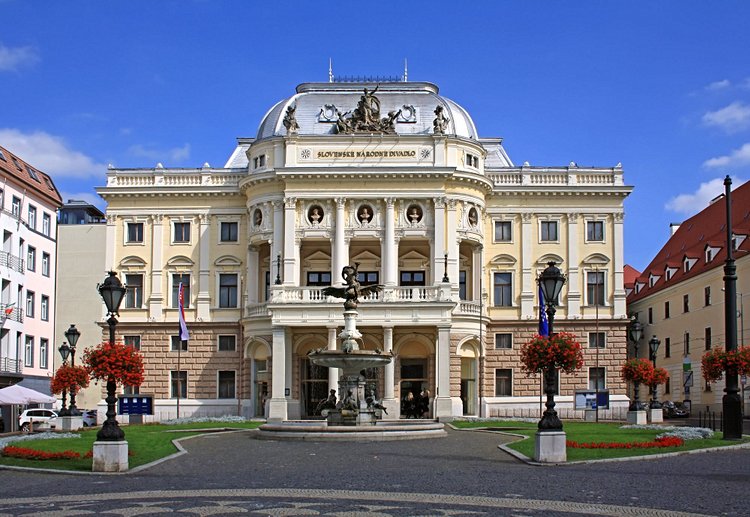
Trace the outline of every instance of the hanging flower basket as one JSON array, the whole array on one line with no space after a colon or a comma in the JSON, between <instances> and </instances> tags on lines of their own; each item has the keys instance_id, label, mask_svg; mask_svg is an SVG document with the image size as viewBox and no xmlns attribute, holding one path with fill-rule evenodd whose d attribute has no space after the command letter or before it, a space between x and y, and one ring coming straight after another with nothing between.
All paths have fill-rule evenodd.
<instances>
[{"instance_id":1,"label":"hanging flower basket","mask_svg":"<svg viewBox=\"0 0 750 517\"><path fill-rule=\"evenodd\" d=\"M638 358L640 359L630 359L622 366L622 375L625 380L629 382L647 384L649 383L653 375L654 371L653 365L646 359Z\"/></svg>"},{"instance_id":2,"label":"hanging flower basket","mask_svg":"<svg viewBox=\"0 0 750 517\"><path fill-rule=\"evenodd\" d=\"M65 364L58 368L50 382L51 394L59 394L65 391L77 391L81 388L86 388L89 384L89 372L84 366L72 366Z\"/></svg>"},{"instance_id":3,"label":"hanging flower basket","mask_svg":"<svg viewBox=\"0 0 750 517\"><path fill-rule=\"evenodd\" d=\"M728 352L722 349L714 349L705 353L701 360L702 372L704 379L708 382L715 382L721 380L725 372L731 375L745 375L750 374L750 346L742 346L736 350Z\"/></svg>"},{"instance_id":4,"label":"hanging flower basket","mask_svg":"<svg viewBox=\"0 0 750 517\"><path fill-rule=\"evenodd\" d=\"M663 368L653 368L652 373L650 379L646 383L650 388L655 389L659 385L665 384L669 380L669 375L667 371Z\"/></svg>"},{"instance_id":5,"label":"hanging flower basket","mask_svg":"<svg viewBox=\"0 0 750 517\"><path fill-rule=\"evenodd\" d=\"M566 373L572 373L583 366L583 356L580 343L576 340L573 334L562 332L548 338L538 335L521 347L521 358L522 370L530 375L549 369L559 369Z\"/></svg>"},{"instance_id":6,"label":"hanging flower basket","mask_svg":"<svg viewBox=\"0 0 750 517\"><path fill-rule=\"evenodd\" d=\"M119 343L104 342L85 351L83 360L89 370L92 379L113 382L123 385L140 386L143 382L143 361L142 356L135 348Z\"/></svg>"}]
</instances>

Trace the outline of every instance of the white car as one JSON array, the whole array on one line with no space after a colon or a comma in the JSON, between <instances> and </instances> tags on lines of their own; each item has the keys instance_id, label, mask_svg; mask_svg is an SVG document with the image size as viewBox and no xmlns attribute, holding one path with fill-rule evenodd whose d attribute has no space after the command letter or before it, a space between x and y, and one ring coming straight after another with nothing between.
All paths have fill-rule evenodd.
<instances>
[{"instance_id":1,"label":"white car","mask_svg":"<svg viewBox=\"0 0 750 517\"><path fill-rule=\"evenodd\" d=\"M23 432L29 432L32 430L47 430L56 428L58 415L54 410L44 409L37 408L24 410L19 417L19 429Z\"/></svg>"}]
</instances>

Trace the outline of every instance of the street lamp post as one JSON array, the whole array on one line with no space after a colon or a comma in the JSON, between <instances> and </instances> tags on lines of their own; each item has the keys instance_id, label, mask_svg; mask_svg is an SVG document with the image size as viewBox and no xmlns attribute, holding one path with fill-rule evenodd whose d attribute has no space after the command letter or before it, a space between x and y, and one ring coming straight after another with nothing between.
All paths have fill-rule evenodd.
<instances>
[{"instance_id":1,"label":"street lamp post","mask_svg":"<svg viewBox=\"0 0 750 517\"><path fill-rule=\"evenodd\" d=\"M549 336L553 336L554 317L556 310L555 305L566 279L559 268L557 268L554 261L550 261L547 268L541 273L537 280L543 294L546 306L546 312L548 320L548 324ZM555 369L551 367L545 369L544 375L545 383L545 391L547 399L545 404L546 408L543 414L542 418L538 424L539 432L562 431L563 425L554 409L555 405L554 399L555 383Z\"/></svg>"},{"instance_id":2,"label":"street lamp post","mask_svg":"<svg viewBox=\"0 0 750 517\"><path fill-rule=\"evenodd\" d=\"M657 354L660 344L660 340L654 335L649 341L649 347L652 363L655 370L656 364ZM657 388L655 384L651 386L651 396L650 409L661 409L661 404L657 400Z\"/></svg>"},{"instance_id":3,"label":"street lamp post","mask_svg":"<svg viewBox=\"0 0 750 517\"><path fill-rule=\"evenodd\" d=\"M70 354L70 348L66 342L64 342L58 349L62 359L62 364L63 366L67 364L67 360ZM63 388L62 395L62 405L61 409L58 413L58 416L69 416L70 414L69 410L67 407L67 390Z\"/></svg>"},{"instance_id":4,"label":"street lamp post","mask_svg":"<svg viewBox=\"0 0 750 517\"><path fill-rule=\"evenodd\" d=\"M117 322L115 315L119 315L118 310L127 289L122 284L114 271L110 271L108 276L103 283L97 286L99 292L107 308L110 343L114 344L115 340L115 329ZM108 379L106 384L107 390L107 395L106 399L107 405L106 420L97 434L97 441L120 441L124 440L124 433L118 425L116 418L115 404L117 400L115 396L116 382L112 379Z\"/></svg>"},{"instance_id":5,"label":"street lamp post","mask_svg":"<svg viewBox=\"0 0 750 517\"><path fill-rule=\"evenodd\" d=\"M630 339L634 344L634 358L638 360L639 347L639 343L643 335L643 325L638 320L634 318L629 325L628 331ZM634 382L634 399L629 408L630 411L637 411L641 410L641 407L639 399L639 382Z\"/></svg>"},{"instance_id":6,"label":"street lamp post","mask_svg":"<svg viewBox=\"0 0 750 517\"><path fill-rule=\"evenodd\" d=\"M80 333L73 323L71 324L68 330L64 334L69 344L71 362L71 366L75 367L75 363L76 345L80 337ZM71 416L80 416L81 414L76 405L76 397L77 391L76 387L72 387L70 393L70 403L68 413Z\"/></svg>"},{"instance_id":7,"label":"street lamp post","mask_svg":"<svg viewBox=\"0 0 750 517\"><path fill-rule=\"evenodd\" d=\"M448 283L450 282L447 271L448 255L447 251L444 255L444 274L442 280L443 283Z\"/></svg>"},{"instance_id":8,"label":"street lamp post","mask_svg":"<svg viewBox=\"0 0 750 517\"><path fill-rule=\"evenodd\" d=\"M725 345L727 353L737 351L736 289L737 278L735 261L733 257L733 239L731 189L732 179L727 175L724 181L725 189L726 223L726 241L727 255L724 268L725 308ZM724 440L741 440L743 428L742 419L742 406L739 391L739 381L737 371L731 374L726 370L725 375L725 394L722 399L723 435Z\"/></svg>"}]
</instances>

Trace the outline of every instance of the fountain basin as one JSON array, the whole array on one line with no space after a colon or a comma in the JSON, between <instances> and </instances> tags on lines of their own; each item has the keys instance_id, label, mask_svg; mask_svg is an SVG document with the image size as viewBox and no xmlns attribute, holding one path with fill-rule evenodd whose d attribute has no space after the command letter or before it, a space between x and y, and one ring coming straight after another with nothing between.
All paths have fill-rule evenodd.
<instances>
[{"instance_id":1,"label":"fountain basin","mask_svg":"<svg viewBox=\"0 0 750 517\"><path fill-rule=\"evenodd\" d=\"M318 350L307 355L314 364L331 368L338 368L342 370L344 375L356 375L361 371L368 368L377 368L382 367L392 361L393 357L392 353L381 352L366 350L353 350L346 352L339 350Z\"/></svg>"}]
</instances>

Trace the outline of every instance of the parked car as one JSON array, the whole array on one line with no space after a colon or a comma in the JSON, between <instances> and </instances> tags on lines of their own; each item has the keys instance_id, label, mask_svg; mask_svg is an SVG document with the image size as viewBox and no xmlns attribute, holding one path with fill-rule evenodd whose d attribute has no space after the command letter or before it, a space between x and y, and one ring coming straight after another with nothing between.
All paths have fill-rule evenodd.
<instances>
[{"instance_id":1,"label":"parked car","mask_svg":"<svg viewBox=\"0 0 750 517\"><path fill-rule=\"evenodd\" d=\"M664 418L685 418L689 417L690 413L688 409L684 406L682 402L666 401L662 403L663 414Z\"/></svg>"},{"instance_id":2,"label":"parked car","mask_svg":"<svg viewBox=\"0 0 750 517\"><path fill-rule=\"evenodd\" d=\"M41 430L56 429L58 414L53 410L37 408L24 410L19 416L19 429L23 432L29 433L33 430Z\"/></svg>"},{"instance_id":3,"label":"parked car","mask_svg":"<svg viewBox=\"0 0 750 517\"><path fill-rule=\"evenodd\" d=\"M97 424L97 416L98 412L96 409L92 410L88 410L84 409L85 410L81 410L83 426L87 427L96 426Z\"/></svg>"}]
</instances>

